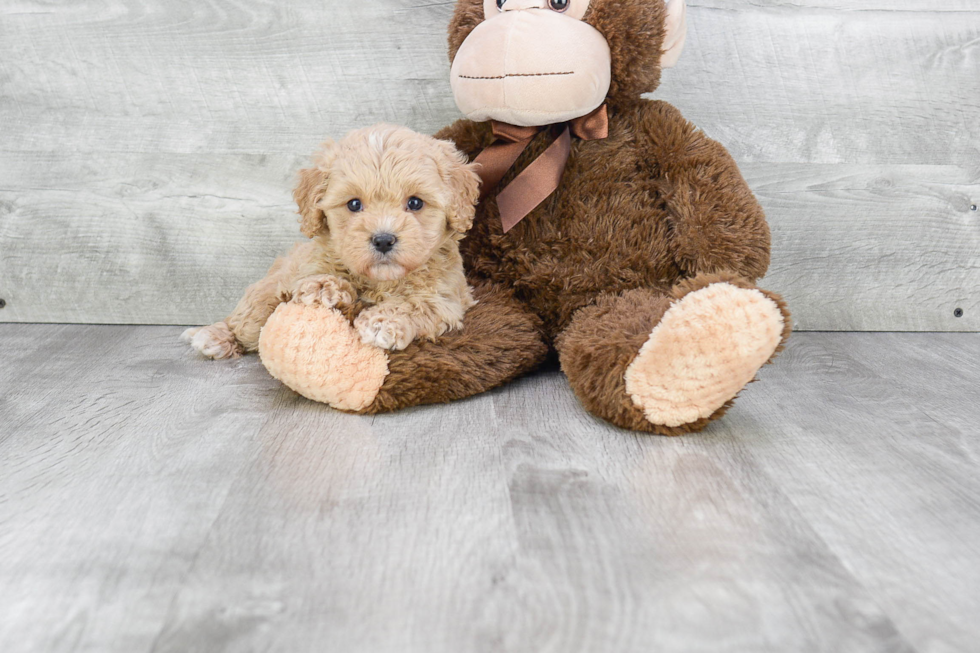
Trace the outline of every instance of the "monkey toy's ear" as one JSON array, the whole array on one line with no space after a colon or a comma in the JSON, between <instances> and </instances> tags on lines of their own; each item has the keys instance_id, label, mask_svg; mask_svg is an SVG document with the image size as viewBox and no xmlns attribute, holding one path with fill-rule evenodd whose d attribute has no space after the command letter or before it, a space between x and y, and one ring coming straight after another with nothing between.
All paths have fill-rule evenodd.
<instances>
[{"instance_id":1,"label":"monkey toy's ear","mask_svg":"<svg viewBox=\"0 0 980 653\"><path fill-rule=\"evenodd\" d=\"M322 145L321 150L314 156L313 167L301 170L299 174L299 182L294 190L293 195L299 209L301 231L307 238L313 238L320 233L327 230L326 218L323 212L317 205L322 198L327 188L329 177L329 171L333 156L333 143L329 141Z\"/></svg>"},{"instance_id":2,"label":"monkey toy's ear","mask_svg":"<svg viewBox=\"0 0 980 653\"><path fill-rule=\"evenodd\" d=\"M661 68L671 68L676 64L683 50L687 35L686 12L686 0L666 0L665 36L662 48L663 52L661 59Z\"/></svg>"}]
</instances>

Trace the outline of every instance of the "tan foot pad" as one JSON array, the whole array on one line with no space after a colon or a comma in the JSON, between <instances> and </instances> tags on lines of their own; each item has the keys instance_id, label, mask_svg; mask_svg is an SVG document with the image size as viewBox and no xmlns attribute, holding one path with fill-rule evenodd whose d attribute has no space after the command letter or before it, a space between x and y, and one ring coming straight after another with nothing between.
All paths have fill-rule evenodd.
<instances>
[{"instance_id":1,"label":"tan foot pad","mask_svg":"<svg viewBox=\"0 0 980 653\"><path fill-rule=\"evenodd\" d=\"M259 352L261 360L271 375L299 394L309 399L328 404L337 409L355 411L366 408L374 400L388 373L388 361L385 352L373 346L362 344L358 335L339 311L320 305L307 306L295 303L285 303L280 305L269 319L260 335Z\"/></svg>"},{"instance_id":2,"label":"tan foot pad","mask_svg":"<svg viewBox=\"0 0 980 653\"><path fill-rule=\"evenodd\" d=\"M769 360L780 343L784 326L784 319L776 303L757 290L740 288L729 283L716 283L686 295L669 309L626 371L626 388L633 401L653 424L676 427L709 417L731 399L754 378L759 368Z\"/></svg>"}]
</instances>

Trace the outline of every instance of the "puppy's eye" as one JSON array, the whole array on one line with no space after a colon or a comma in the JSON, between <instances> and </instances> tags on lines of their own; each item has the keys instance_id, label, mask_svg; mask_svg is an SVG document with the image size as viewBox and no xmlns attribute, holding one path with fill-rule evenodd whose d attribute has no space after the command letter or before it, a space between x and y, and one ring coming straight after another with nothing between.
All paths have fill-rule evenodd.
<instances>
[{"instance_id":1,"label":"puppy's eye","mask_svg":"<svg viewBox=\"0 0 980 653\"><path fill-rule=\"evenodd\" d=\"M570 4L570 0L549 0L549 6L555 11L559 12L563 12L567 10Z\"/></svg>"},{"instance_id":2,"label":"puppy's eye","mask_svg":"<svg viewBox=\"0 0 980 653\"><path fill-rule=\"evenodd\" d=\"M421 210L424 206L424 202L419 198L414 196L410 197L407 203L407 206L410 211L416 212Z\"/></svg>"},{"instance_id":3,"label":"puppy's eye","mask_svg":"<svg viewBox=\"0 0 980 653\"><path fill-rule=\"evenodd\" d=\"M363 208L362 202L358 199L351 199L347 204L348 210L352 212L360 212Z\"/></svg>"},{"instance_id":4,"label":"puppy's eye","mask_svg":"<svg viewBox=\"0 0 980 653\"><path fill-rule=\"evenodd\" d=\"M506 1L507 0L496 0L496 4L498 8L498 9L502 9Z\"/></svg>"}]
</instances>

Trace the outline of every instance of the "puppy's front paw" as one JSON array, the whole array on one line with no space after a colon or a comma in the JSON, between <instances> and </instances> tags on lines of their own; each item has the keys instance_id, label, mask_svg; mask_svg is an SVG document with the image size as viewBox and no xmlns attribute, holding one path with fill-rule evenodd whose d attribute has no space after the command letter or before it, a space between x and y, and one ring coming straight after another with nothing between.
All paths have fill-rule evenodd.
<instances>
[{"instance_id":1,"label":"puppy's front paw","mask_svg":"<svg viewBox=\"0 0 980 653\"><path fill-rule=\"evenodd\" d=\"M238 358L244 354L244 349L228 326L224 321L206 327L186 329L181 336L181 340L191 345L191 347L207 358L216 359Z\"/></svg>"},{"instance_id":2,"label":"puppy's front paw","mask_svg":"<svg viewBox=\"0 0 980 653\"><path fill-rule=\"evenodd\" d=\"M405 349L415 338L415 326L406 315L388 313L376 307L364 311L355 319L354 326L358 332L363 343L376 346L383 349L400 350Z\"/></svg>"},{"instance_id":3,"label":"puppy's front paw","mask_svg":"<svg viewBox=\"0 0 980 653\"><path fill-rule=\"evenodd\" d=\"M292 294L292 301L310 306L315 305L321 305L331 307L349 305L353 303L356 293L354 287L347 281L332 275L316 275L299 280L296 285Z\"/></svg>"}]
</instances>

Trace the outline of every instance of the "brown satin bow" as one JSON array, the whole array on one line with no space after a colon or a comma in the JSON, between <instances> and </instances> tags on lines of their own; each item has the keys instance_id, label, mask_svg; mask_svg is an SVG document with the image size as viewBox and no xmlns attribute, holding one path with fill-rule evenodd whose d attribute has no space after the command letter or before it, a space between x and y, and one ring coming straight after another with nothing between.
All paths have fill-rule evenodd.
<instances>
[{"instance_id":1,"label":"brown satin bow","mask_svg":"<svg viewBox=\"0 0 980 653\"><path fill-rule=\"evenodd\" d=\"M567 122L560 136L524 170L497 195L497 202L504 233L509 231L558 188L571 148L571 135L584 140L598 140L608 137L608 116L606 104L587 115ZM522 127L491 120L493 133L497 140L478 155L474 162L481 164L479 174L482 180L481 200L496 187L534 137L542 130L552 126Z\"/></svg>"}]
</instances>

